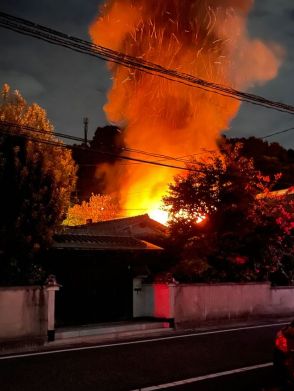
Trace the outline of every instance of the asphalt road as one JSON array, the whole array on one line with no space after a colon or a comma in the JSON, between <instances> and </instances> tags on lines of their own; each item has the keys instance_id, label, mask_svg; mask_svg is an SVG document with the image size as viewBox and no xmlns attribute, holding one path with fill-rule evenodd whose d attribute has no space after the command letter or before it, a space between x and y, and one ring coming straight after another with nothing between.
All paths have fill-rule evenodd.
<instances>
[{"instance_id":1,"label":"asphalt road","mask_svg":"<svg viewBox=\"0 0 294 391\"><path fill-rule=\"evenodd\" d=\"M176 391L189 390L206 391L210 390L259 391L271 388L273 384L271 367L273 342L274 336L280 326L258 326L260 327L204 332L192 335L176 336L148 341L135 341L127 343L92 347L38 355L0 359L0 391L130 391L137 390L148 391L163 389ZM186 381L190 378L190 383L171 385L172 382ZM245 371L233 373L231 371L245 367ZM250 368L262 364L267 366L260 368ZM162 386L157 389L153 386Z\"/></svg>"}]
</instances>

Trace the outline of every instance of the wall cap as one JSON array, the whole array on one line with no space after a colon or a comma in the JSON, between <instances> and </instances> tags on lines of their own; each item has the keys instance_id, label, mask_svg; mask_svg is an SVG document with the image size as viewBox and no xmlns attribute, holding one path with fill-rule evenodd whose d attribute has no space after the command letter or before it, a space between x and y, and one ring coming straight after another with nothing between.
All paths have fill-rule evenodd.
<instances>
[{"instance_id":1,"label":"wall cap","mask_svg":"<svg viewBox=\"0 0 294 391\"><path fill-rule=\"evenodd\" d=\"M208 287L215 286L255 286L253 285L262 286L269 286L271 285L270 282L249 282L243 283L225 282L223 283L180 283L176 285L179 286L184 287L186 286L191 287L196 286L194 287L206 286L210 286Z\"/></svg>"},{"instance_id":2,"label":"wall cap","mask_svg":"<svg viewBox=\"0 0 294 391\"><path fill-rule=\"evenodd\" d=\"M286 290L291 289L289 290L294 289L294 286L271 286L271 290L284 290L288 289Z\"/></svg>"},{"instance_id":3,"label":"wall cap","mask_svg":"<svg viewBox=\"0 0 294 391\"><path fill-rule=\"evenodd\" d=\"M161 282L157 282L155 283L143 283L144 286L153 286L158 285L170 287L176 287L180 285L177 283L167 283Z\"/></svg>"},{"instance_id":4,"label":"wall cap","mask_svg":"<svg viewBox=\"0 0 294 391\"><path fill-rule=\"evenodd\" d=\"M11 291L24 290L41 290L45 288L44 286L36 285L29 285L25 286L0 286L0 291L11 290Z\"/></svg>"}]
</instances>

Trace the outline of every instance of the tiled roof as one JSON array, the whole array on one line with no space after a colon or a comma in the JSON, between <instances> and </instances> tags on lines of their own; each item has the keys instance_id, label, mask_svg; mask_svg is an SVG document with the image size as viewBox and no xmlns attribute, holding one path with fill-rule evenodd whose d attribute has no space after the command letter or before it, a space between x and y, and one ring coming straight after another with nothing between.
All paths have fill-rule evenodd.
<instances>
[{"instance_id":1,"label":"tiled roof","mask_svg":"<svg viewBox=\"0 0 294 391\"><path fill-rule=\"evenodd\" d=\"M145 241L137 239L133 237L127 236L104 236L76 234L56 234L54 238L54 242L53 247L57 249L94 250L142 250L162 250L162 248Z\"/></svg>"},{"instance_id":2,"label":"tiled roof","mask_svg":"<svg viewBox=\"0 0 294 391\"><path fill-rule=\"evenodd\" d=\"M92 235L107 235L130 236L144 236L144 234L151 235L158 235L162 236L166 234L167 230L165 226L154 220L149 217L147 213L146 215L142 215L99 222L94 223L90 223L83 225L71 227L64 227L60 233Z\"/></svg>"},{"instance_id":3,"label":"tiled roof","mask_svg":"<svg viewBox=\"0 0 294 391\"><path fill-rule=\"evenodd\" d=\"M109 227L113 226L117 227L121 227L139 224L143 223L151 225L155 228L156 228L165 232L167 228L162 224L150 218L148 214L143 214L145 215L140 215L122 218L115 219L111 220L94 223L91 224L100 226Z\"/></svg>"}]
</instances>

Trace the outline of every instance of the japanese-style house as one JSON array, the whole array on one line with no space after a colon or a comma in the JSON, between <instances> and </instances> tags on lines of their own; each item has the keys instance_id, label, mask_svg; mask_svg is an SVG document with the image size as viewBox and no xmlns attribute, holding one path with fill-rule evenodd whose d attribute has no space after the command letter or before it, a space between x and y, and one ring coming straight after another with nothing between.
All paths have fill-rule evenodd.
<instances>
[{"instance_id":1,"label":"japanese-style house","mask_svg":"<svg viewBox=\"0 0 294 391\"><path fill-rule=\"evenodd\" d=\"M56 296L56 318L57 326L65 326L114 321L129 320L133 318L133 280L139 276L147 276L157 267L163 254L163 248L159 245L166 235L166 227L150 218L146 215L138 216L95 223L90 222L85 225L73 227L64 227L55 235L53 248L48 259L48 269L50 273L54 274L62 287Z\"/></svg>"}]
</instances>

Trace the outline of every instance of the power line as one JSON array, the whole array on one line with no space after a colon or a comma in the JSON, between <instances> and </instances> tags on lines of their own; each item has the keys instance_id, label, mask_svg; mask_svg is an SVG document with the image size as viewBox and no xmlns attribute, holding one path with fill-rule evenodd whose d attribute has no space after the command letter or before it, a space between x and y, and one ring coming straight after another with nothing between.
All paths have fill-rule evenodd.
<instances>
[{"instance_id":1,"label":"power line","mask_svg":"<svg viewBox=\"0 0 294 391\"><path fill-rule=\"evenodd\" d=\"M163 160L167 160L172 159L174 160L186 162L188 164L193 164L193 161L189 160L191 161L184 160L184 158L197 156L205 154L210 154L215 152L219 152L219 149L210 149L212 150L207 150L197 153L183 156L175 158L174 157L164 158L163 159ZM294 130L294 127L290 127L292 128L289 128L271 133L267 135L260 137L262 139L266 139L274 136L277 135L289 132L289 131ZM135 164L137 163L132 163Z\"/></svg>"},{"instance_id":2,"label":"power line","mask_svg":"<svg viewBox=\"0 0 294 391\"><path fill-rule=\"evenodd\" d=\"M174 157L167 155L156 153L144 151L127 147L122 149L125 150L129 152L145 155L155 157L160 158L164 160L172 160L181 162L186 163L191 163L191 161L186 160L181 157Z\"/></svg>"},{"instance_id":3,"label":"power line","mask_svg":"<svg viewBox=\"0 0 294 391\"><path fill-rule=\"evenodd\" d=\"M264 136L260 136L259 138L262 139L266 139L274 136L277 135L289 132L289 131L294 130L294 127L292 127L282 130L276 131L272 131L272 133L270 133ZM215 151L217 150L213 150L211 152ZM243 137L245 137L244 135Z\"/></svg>"},{"instance_id":4,"label":"power line","mask_svg":"<svg viewBox=\"0 0 294 391\"><path fill-rule=\"evenodd\" d=\"M277 131L275 132L262 137L260 138L265 139L275 136L276 135L277 135L289 132L289 131L294 130L294 127L293 127L279 131Z\"/></svg>"},{"instance_id":5,"label":"power line","mask_svg":"<svg viewBox=\"0 0 294 391\"><path fill-rule=\"evenodd\" d=\"M132 68L164 78L168 80L203 89L207 91L242 101L287 113L294 114L294 106L288 105L281 102L273 101L267 99L260 96L240 91L227 86L207 81L189 74L166 68L157 64L141 59L98 45L93 44L89 42L32 22L6 13L0 12L0 26L24 35L28 35L55 45L64 47L74 51L100 58L101 59L113 62L127 67Z\"/></svg>"},{"instance_id":6,"label":"power line","mask_svg":"<svg viewBox=\"0 0 294 391\"><path fill-rule=\"evenodd\" d=\"M84 138L78 137L63 133L57 132L50 132L45 129L39 129L26 125L21 125L16 123L5 121L0 121L0 125L7 126L8 128L23 129L36 133L44 135L48 135L71 140L77 141L83 143L86 149L86 145L84 143ZM127 152L140 154L154 157L158 158L162 158L164 160L173 160L185 163L186 165L193 162L186 160L182 158L178 158L167 155L160 154L126 147L124 147L120 150L123 152ZM109 153L107 152L99 151L102 153Z\"/></svg>"},{"instance_id":7,"label":"power line","mask_svg":"<svg viewBox=\"0 0 294 391\"><path fill-rule=\"evenodd\" d=\"M182 159L189 156L191 157L209 153L219 152L219 150L217 149L210 150L188 155L180 157L175 157L130 148L123 148L122 151L132 152L150 156L154 157L158 157L163 159L159 161L148 161L144 160L116 154L91 148L87 149L86 145L72 145L64 144L53 141L54 146L64 147L73 149L78 148L89 151L90 152L102 154L125 160L130 160L133 162L129 164L140 164L144 163L149 164L158 165L166 167L184 170L198 171L194 169L190 169L182 167L164 164L160 164L161 162L163 160L173 160L185 163L186 164L192 164L195 162L187 160ZM43 129L39 129L26 125L18 125L20 124L0 120L0 129L2 124L2 130L12 128L20 130L25 130L47 136L54 137L58 137L67 139L79 142L84 143L84 138L78 137L63 133L57 132L51 132L47 130ZM280 134L288 132L294 130L294 126L286 129L274 132L262 137L264 139ZM97 166L97 164L80 164L80 166L86 166L90 167ZM33 141L41 142L45 143L44 139L40 139L38 138ZM52 141L45 140L48 145L52 145ZM10 131L8 134L11 135Z\"/></svg>"},{"instance_id":8,"label":"power line","mask_svg":"<svg viewBox=\"0 0 294 391\"><path fill-rule=\"evenodd\" d=\"M120 155L116 154L95 149L87 149L88 152L96 153L101 154L112 157L115 157L116 159L125 160L158 166L161 167L170 168L179 170L190 171L201 171L188 167L184 167L171 165L158 162L154 161L146 160L135 158L128 156ZM64 144L60 142L33 137L26 134L14 134L7 130L7 124L5 128L5 126L1 125L0 121L0 130L2 134L13 137L22 137L30 141L44 144L68 149L72 149L77 148L85 150L85 146L72 145ZM14 125L14 127L21 130L21 126ZM41 130L37 130L38 132L42 132ZM48 131L46 131L46 132L48 136Z\"/></svg>"},{"instance_id":9,"label":"power line","mask_svg":"<svg viewBox=\"0 0 294 391\"><path fill-rule=\"evenodd\" d=\"M193 154L183 156L179 157L173 157L162 155L161 154L162 160L175 160L184 162L188 164L193 164L193 161L189 160L184 160L184 158L197 156L205 154L211 154L209 153L219 152L219 149L209 149L211 150L207 150ZM264 136L260 137L262 139L266 139L274 136L277 135L289 132L289 131L294 130L294 126L286 129L274 132ZM133 150L138 152L139 153L144 153L148 154L145 151ZM157 157L158 155L152 155L152 153L149 153L153 156ZM137 163L132 163L135 164Z\"/></svg>"},{"instance_id":10,"label":"power line","mask_svg":"<svg viewBox=\"0 0 294 391\"><path fill-rule=\"evenodd\" d=\"M25 125L20 125L18 124L0 120L0 132L5 135L13 137L21 137L26 139L29 141L35 142L51 146L56 147L67 149L81 149L88 152L98 153L106 155L109 155L118 159L134 161L143 164L148 164L176 169L180 170L196 172L203 172L203 170L195 169L187 167L186 168L182 167L163 164L157 162L144 160L110 153L102 151L95 149L87 149L82 145L71 145L65 144L61 142L32 137L26 134L22 134L12 133L9 129L11 127L22 131L25 130L49 136L50 138L55 137L58 135L59 137L68 138L72 140L84 142L84 138L81 138L62 133L53 132L46 130L42 129L38 129ZM290 128L286 129L272 133L262 137L264 139L278 134L285 133L289 131L294 130L294 126ZM204 153L209 153L218 152L220 151L215 149L195 154L193 155L198 155ZM80 166L97 166L98 164L80 164ZM140 194L144 192L142 192L131 193L134 194ZM143 207L139 210L145 210ZM145 193L150 192L146 190ZM186 155L189 156L194 156L192 155Z\"/></svg>"},{"instance_id":11,"label":"power line","mask_svg":"<svg viewBox=\"0 0 294 391\"><path fill-rule=\"evenodd\" d=\"M84 142L84 138L82 138L63 133L57 132L53 132L49 130L44 129L44 128L40 129L28 125L20 124L3 120L0 120L0 125L5 126L9 129L10 128L14 128L20 130L28 130L28 131L45 135L52 137L58 137L80 142Z\"/></svg>"}]
</instances>

